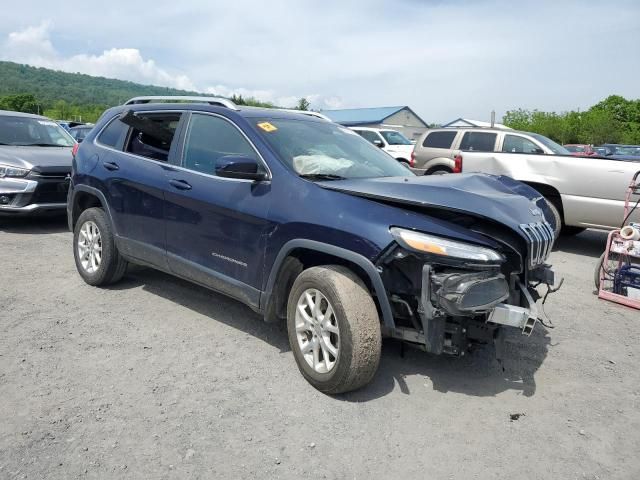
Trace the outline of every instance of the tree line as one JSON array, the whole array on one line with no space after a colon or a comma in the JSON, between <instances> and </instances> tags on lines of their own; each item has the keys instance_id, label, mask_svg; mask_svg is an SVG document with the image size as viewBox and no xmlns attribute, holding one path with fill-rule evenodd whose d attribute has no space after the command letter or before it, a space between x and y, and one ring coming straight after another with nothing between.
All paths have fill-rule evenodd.
<instances>
[{"instance_id":1,"label":"tree line","mask_svg":"<svg viewBox=\"0 0 640 480\"><path fill-rule=\"evenodd\" d=\"M508 111L503 118L503 123L511 128L538 133L548 137L562 144L578 143L599 145L605 143L640 144L640 99L628 100L621 96L612 95L585 111L578 110L558 113L519 109Z\"/></svg>"}]
</instances>

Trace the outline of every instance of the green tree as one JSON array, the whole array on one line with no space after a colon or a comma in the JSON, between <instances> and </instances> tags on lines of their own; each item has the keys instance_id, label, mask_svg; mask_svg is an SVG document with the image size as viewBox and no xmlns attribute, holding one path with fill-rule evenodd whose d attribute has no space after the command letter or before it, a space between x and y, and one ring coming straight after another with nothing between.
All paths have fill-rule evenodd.
<instances>
[{"instance_id":1,"label":"green tree","mask_svg":"<svg viewBox=\"0 0 640 480\"><path fill-rule=\"evenodd\" d=\"M39 106L36 97L32 94L17 94L0 97L0 109L35 114L39 113Z\"/></svg>"},{"instance_id":2,"label":"green tree","mask_svg":"<svg viewBox=\"0 0 640 480\"><path fill-rule=\"evenodd\" d=\"M310 106L310 103L306 98L302 97L304 98L300 98L295 108L298 110L307 111L308 111Z\"/></svg>"}]
</instances>

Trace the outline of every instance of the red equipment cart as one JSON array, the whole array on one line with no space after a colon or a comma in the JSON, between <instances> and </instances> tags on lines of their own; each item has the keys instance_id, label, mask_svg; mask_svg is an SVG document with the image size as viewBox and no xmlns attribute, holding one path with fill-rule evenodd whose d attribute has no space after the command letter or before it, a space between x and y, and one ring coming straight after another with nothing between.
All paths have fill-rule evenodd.
<instances>
[{"instance_id":1,"label":"red equipment cart","mask_svg":"<svg viewBox=\"0 0 640 480\"><path fill-rule=\"evenodd\" d=\"M621 235L621 229L612 230L608 236L606 249L596 268L595 279L599 298L604 299L631 307L640 309L640 239L632 238L627 238L632 231L627 228L626 235ZM634 176L627 190L625 201L623 227L631 219L631 215L640 203L640 198L635 203L631 200L636 196L640 196L640 170ZM630 224L635 230L640 230L640 224Z\"/></svg>"}]
</instances>

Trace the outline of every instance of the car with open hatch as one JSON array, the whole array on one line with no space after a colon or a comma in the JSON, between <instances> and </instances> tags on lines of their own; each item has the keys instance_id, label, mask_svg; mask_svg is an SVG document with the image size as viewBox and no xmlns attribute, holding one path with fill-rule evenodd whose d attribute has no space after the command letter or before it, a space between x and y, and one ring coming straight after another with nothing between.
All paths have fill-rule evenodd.
<instances>
[{"instance_id":1,"label":"car with open hatch","mask_svg":"<svg viewBox=\"0 0 640 480\"><path fill-rule=\"evenodd\" d=\"M66 208L67 190L71 173L72 149L76 143L70 135L55 122L43 116L9 111L0 111L0 216L27 216L47 214L65 214Z\"/></svg>"},{"instance_id":2,"label":"car with open hatch","mask_svg":"<svg viewBox=\"0 0 640 480\"><path fill-rule=\"evenodd\" d=\"M68 222L73 233L73 253L79 274L89 285L104 286L121 280L129 263L150 266L242 301L269 322L286 321L290 346L302 376L320 391L331 394L346 392L368 384L379 367L382 337L394 337L431 353L459 356L478 343L500 341L506 328L530 335L540 317L538 285L554 286L553 271L546 261L553 244L554 219L540 193L510 178L480 174L415 177L408 169L351 130L313 114L240 106L220 97L140 97L106 111L78 149L74 159L68 203Z\"/></svg>"}]
</instances>

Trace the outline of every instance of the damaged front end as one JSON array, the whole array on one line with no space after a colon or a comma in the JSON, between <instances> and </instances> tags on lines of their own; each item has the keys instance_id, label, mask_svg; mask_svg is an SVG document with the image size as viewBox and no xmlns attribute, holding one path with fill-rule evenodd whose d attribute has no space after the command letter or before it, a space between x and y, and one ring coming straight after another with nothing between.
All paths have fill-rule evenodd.
<instances>
[{"instance_id":1,"label":"damaged front end","mask_svg":"<svg viewBox=\"0 0 640 480\"><path fill-rule=\"evenodd\" d=\"M393 227L391 232L396 241L379 259L378 268L391 301L395 325L385 328L385 334L415 344L430 353L439 354L463 355L473 343L485 343L493 341L501 327L517 328L524 335L530 335L539 319L539 311L535 303L540 297L534 285L547 284L550 289L554 282L553 270L545 262L553 242L553 232L546 223L534 230L540 233L529 242L527 236L521 236L505 230L486 232L501 248L495 249L437 237L410 230Z\"/></svg>"}]
</instances>

